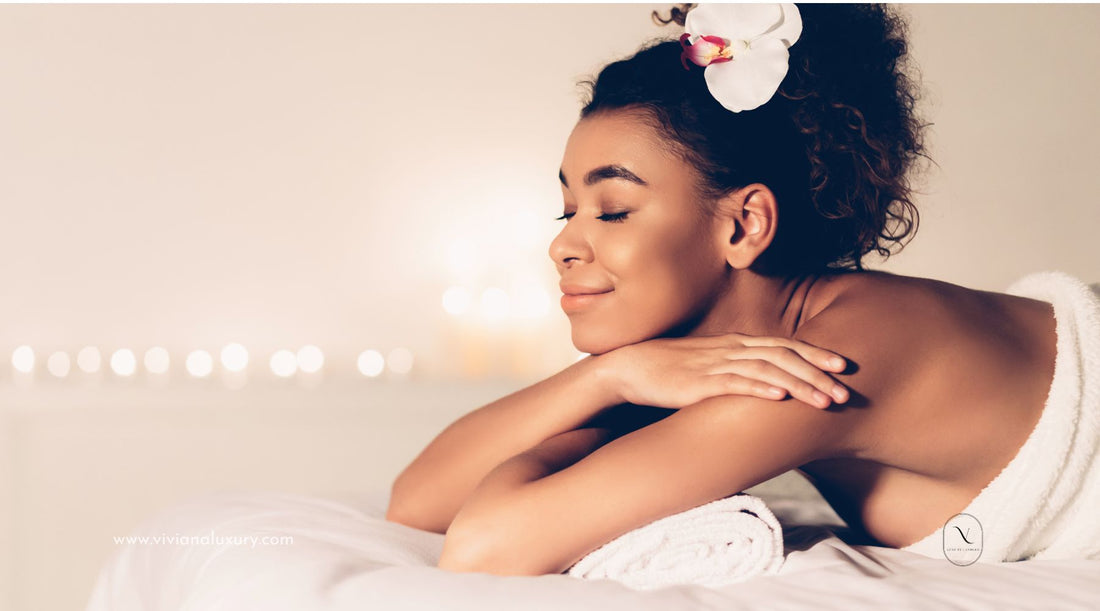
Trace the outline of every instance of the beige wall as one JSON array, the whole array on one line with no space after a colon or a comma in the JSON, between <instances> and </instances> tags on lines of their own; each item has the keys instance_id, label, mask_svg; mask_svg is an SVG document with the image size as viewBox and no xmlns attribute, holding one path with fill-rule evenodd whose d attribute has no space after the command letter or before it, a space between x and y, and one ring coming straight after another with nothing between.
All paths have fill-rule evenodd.
<instances>
[{"instance_id":1,"label":"beige wall","mask_svg":"<svg viewBox=\"0 0 1100 611\"><path fill-rule=\"evenodd\" d=\"M385 483L452 414L394 426L403 409L433 410L447 396L468 408L504 387L470 384L466 394L400 386L356 386L353 357L364 348L410 347L419 359L409 384L438 377L516 374L506 386L558 368L573 358L565 321L553 302L545 318L488 324L444 315L439 296L452 283L479 289L530 280L554 290L554 273L545 251L561 209L555 172L578 107L575 80L663 31L648 21L649 5L454 6L0 5L0 398L0 525L0 584L0 608L79 608L111 537L166 502L215 487L251 485L331 495ZM1090 281L1100 280L1095 231L1100 225L1097 112L1100 6L905 6L913 21L912 51L924 74L934 167L921 195L922 225L916 240L884 269L996 290L1026 272L1059 268ZM143 380L53 379L39 370L31 383L14 378L7 359L16 345L31 344L40 356L93 343L106 350L166 345L177 364L187 349L217 350L231 340L248 346L255 362L252 382L234 394L219 393L216 382L179 379L160 389L146 389ZM284 393L263 369L272 350L309 343L324 348L328 381L343 377L350 385L316 394Z\"/></svg>"},{"instance_id":2,"label":"beige wall","mask_svg":"<svg viewBox=\"0 0 1100 611\"><path fill-rule=\"evenodd\" d=\"M1100 47L1093 32L1100 22L1100 5L906 5L912 19L913 50L924 76L933 157L940 167L933 169L921 200L923 226L914 242L886 269L900 273L933 277L989 290L1001 290L1024 272L1058 268L1090 282L1100 280L1100 253L1096 233L1100 227L1099 118L1095 102L1100 93Z\"/></svg>"},{"instance_id":3,"label":"beige wall","mask_svg":"<svg viewBox=\"0 0 1100 611\"><path fill-rule=\"evenodd\" d=\"M259 354L312 342L324 347L335 367L367 347L411 346L425 371L447 372L440 295L451 283L463 282L476 289L529 277L554 290L554 272L545 251L560 207L555 170L579 105L573 81L663 30L648 22L648 5L546 6L89 6L3 6L0 22L0 168L0 292L0 354L26 342L42 350L79 348L82 343L143 348L159 342L176 352L239 341ZM1054 268L1100 280L1092 228L1100 225L1095 145L1100 138L1097 98L1096 6L913 6L913 53L924 71L935 168L920 199L924 223L916 240L885 269L997 290L1027 271ZM564 317L551 302L551 314L536 324L558 358L568 354ZM449 253L472 253L447 263Z\"/></svg>"}]
</instances>

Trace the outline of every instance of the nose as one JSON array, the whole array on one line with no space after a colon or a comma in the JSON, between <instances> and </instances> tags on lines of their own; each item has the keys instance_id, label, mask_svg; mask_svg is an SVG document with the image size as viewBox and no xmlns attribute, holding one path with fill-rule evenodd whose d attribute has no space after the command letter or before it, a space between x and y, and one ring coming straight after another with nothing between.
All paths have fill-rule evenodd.
<instances>
[{"instance_id":1,"label":"nose","mask_svg":"<svg viewBox=\"0 0 1100 611\"><path fill-rule=\"evenodd\" d=\"M550 244L549 255L558 268L569 268L577 261L585 261L590 262L592 258L592 250L590 245L579 230L579 223L573 222L567 222Z\"/></svg>"}]
</instances>

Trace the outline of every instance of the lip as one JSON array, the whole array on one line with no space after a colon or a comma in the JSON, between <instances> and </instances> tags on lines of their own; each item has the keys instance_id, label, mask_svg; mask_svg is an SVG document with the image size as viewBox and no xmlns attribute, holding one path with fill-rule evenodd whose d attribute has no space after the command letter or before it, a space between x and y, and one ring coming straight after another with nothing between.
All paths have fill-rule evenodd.
<instances>
[{"instance_id":1,"label":"lip","mask_svg":"<svg viewBox=\"0 0 1100 611\"><path fill-rule=\"evenodd\" d=\"M570 296L603 294L611 291L614 289L608 288L593 287L577 284L568 284L562 283L560 287L563 293Z\"/></svg>"},{"instance_id":2,"label":"lip","mask_svg":"<svg viewBox=\"0 0 1100 611\"><path fill-rule=\"evenodd\" d=\"M615 289L603 289L571 285L562 285L563 295L560 301L561 307L566 314L581 311L589 307L611 293Z\"/></svg>"}]
</instances>

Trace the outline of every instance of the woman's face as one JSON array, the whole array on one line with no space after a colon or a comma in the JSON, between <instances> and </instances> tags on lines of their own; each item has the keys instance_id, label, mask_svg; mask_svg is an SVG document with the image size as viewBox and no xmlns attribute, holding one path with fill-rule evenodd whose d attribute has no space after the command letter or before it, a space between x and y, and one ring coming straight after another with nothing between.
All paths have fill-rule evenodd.
<instances>
[{"instance_id":1,"label":"woman's face","mask_svg":"<svg viewBox=\"0 0 1100 611\"><path fill-rule=\"evenodd\" d=\"M548 249L561 277L562 307L570 320L574 347L583 352L598 354L656 337L706 309L727 275L717 217L704 213L695 188L698 177L693 167L666 149L656 131L639 112L614 111L595 114L578 122L567 143L561 169L565 224Z\"/></svg>"}]
</instances>

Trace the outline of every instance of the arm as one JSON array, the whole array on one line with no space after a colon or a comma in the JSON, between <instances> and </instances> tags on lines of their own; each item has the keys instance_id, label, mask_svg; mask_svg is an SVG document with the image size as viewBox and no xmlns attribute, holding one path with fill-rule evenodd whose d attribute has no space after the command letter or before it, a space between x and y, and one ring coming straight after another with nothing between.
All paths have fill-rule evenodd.
<instances>
[{"instance_id":1,"label":"arm","mask_svg":"<svg viewBox=\"0 0 1100 611\"><path fill-rule=\"evenodd\" d=\"M592 550L637 527L743 490L813 460L849 451L847 433L851 419L838 412L817 410L793 400L780 405L759 398L720 395L680 410L659 422L607 443L573 464L553 473L530 459L504 465L479 487L449 528L439 566L451 570L486 572L499 575L535 575L561 573Z\"/></svg>"},{"instance_id":2,"label":"arm","mask_svg":"<svg viewBox=\"0 0 1100 611\"><path fill-rule=\"evenodd\" d=\"M449 426L402 472L393 485L387 519L434 532L444 533L477 485L497 464L558 434L589 426L611 429L613 438L645 426L703 398L721 395L752 395L779 400L787 394L810 402L816 386L827 394L837 382L817 367L844 368L829 362L835 354L800 342L732 333L715 336L653 339L581 360L554 376L472 412Z\"/></svg>"},{"instance_id":3,"label":"arm","mask_svg":"<svg viewBox=\"0 0 1100 611\"><path fill-rule=\"evenodd\" d=\"M605 428L582 428L557 435L527 451L513 457L497 466L480 484L459 514L468 514L480 511L482 503L491 506L502 496L517 488L548 476L574 464L613 439L613 431ZM462 555L470 546L456 546L456 538L449 531L438 564L439 568L455 571L460 571L471 565Z\"/></svg>"},{"instance_id":4,"label":"arm","mask_svg":"<svg viewBox=\"0 0 1100 611\"><path fill-rule=\"evenodd\" d=\"M485 499L493 499L499 494L555 473L574 464L613 439L612 430L603 428L581 428L557 435L532 448L509 459L499 465L480 483L468 502L461 511L466 513L478 510L470 505L480 503Z\"/></svg>"},{"instance_id":5,"label":"arm","mask_svg":"<svg viewBox=\"0 0 1100 611\"><path fill-rule=\"evenodd\" d=\"M443 534L480 481L495 467L507 459L533 447L553 436L579 428L610 406L617 405L620 399L610 390L601 356L593 356L581 360L553 376L473 411L451 424L431 442L395 480L385 519Z\"/></svg>"}]
</instances>

